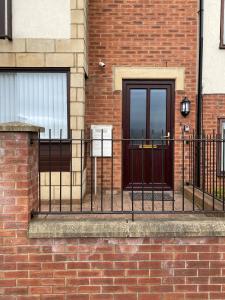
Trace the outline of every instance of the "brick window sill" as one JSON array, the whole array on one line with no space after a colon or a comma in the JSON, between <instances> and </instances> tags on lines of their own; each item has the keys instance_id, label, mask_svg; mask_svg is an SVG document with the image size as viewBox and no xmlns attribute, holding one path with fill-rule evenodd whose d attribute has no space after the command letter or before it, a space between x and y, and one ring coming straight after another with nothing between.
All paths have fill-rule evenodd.
<instances>
[{"instance_id":1,"label":"brick window sill","mask_svg":"<svg viewBox=\"0 0 225 300\"><path fill-rule=\"evenodd\" d=\"M35 218L30 221L28 233L28 238L75 238L80 237L93 238L119 238L158 237L166 237L170 238L181 237L225 237L225 222L224 218L204 217L197 216L184 217L184 216L169 219L161 218L149 220L140 220L135 222L123 220L108 220L104 219L92 220L69 220L58 217L57 219L49 219L47 218L43 219Z\"/></svg>"}]
</instances>

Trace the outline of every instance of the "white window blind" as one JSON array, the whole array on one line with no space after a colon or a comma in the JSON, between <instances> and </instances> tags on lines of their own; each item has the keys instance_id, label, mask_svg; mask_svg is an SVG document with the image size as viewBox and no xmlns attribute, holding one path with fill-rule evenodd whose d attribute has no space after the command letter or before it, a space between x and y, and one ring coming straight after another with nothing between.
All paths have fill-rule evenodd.
<instances>
[{"instance_id":1,"label":"white window blind","mask_svg":"<svg viewBox=\"0 0 225 300\"><path fill-rule=\"evenodd\" d=\"M8 72L0 72L0 122L11 122L16 121L28 123L35 125L41 126L45 128L45 133L41 133L41 138L45 139L49 137L49 129L51 129L51 137L57 140L60 136L60 130L62 130L62 138L68 138L67 117L67 73L47 73L41 72L39 73L23 72L12 73Z\"/></svg>"}]
</instances>

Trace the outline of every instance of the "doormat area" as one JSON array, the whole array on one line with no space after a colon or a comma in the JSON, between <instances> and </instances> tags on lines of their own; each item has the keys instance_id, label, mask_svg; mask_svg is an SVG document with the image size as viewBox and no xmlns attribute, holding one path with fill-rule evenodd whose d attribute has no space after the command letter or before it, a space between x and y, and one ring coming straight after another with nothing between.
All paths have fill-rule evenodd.
<instances>
[{"instance_id":1,"label":"doormat area","mask_svg":"<svg viewBox=\"0 0 225 300\"><path fill-rule=\"evenodd\" d=\"M149 192L143 192L145 193L139 192L133 192L133 200L136 201L142 201L142 198L145 201L174 201L172 194L169 192L153 192L155 193ZM132 201L132 192L130 192L129 195Z\"/></svg>"}]
</instances>

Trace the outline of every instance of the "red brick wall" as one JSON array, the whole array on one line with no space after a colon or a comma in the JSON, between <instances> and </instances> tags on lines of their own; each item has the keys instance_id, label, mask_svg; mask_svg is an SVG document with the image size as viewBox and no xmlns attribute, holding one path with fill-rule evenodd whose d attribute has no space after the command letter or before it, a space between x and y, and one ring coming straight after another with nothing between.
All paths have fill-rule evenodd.
<instances>
[{"instance_id":1,"label":"red brick wall","mask_svg":"<svg viewBox=\"0 0 225 300\"><path fill-rule=\"evenodd\" d=\"M9 220L21 222L19 228L27 229L27 222L29 218L29 212L38 205L38 160L37 141L34 141L32 146L31 143L31 138L36 136L26 133L5 133L0 132L0 188L1 210L2 216L4 220L11 221ZM13 226L17 224L12 223L12 230L18 228ZM10 221L6 228L11 229ZM16 231L12 231L12 236L15 236Z\"/></svg>"},{"instance_id":2,"label":"red brick wall","mask_svg":"<svg viewBox=\"0 0 225 300\"><path fill-rule=\"evenodd\" d=\"M163 1L165 0L153 0L149 1L137 0L124 1L104 0L93 0L89 2L89 78L87 82L86 117L86 124L88 128L92 124L113 124L115 132L115 137L122 137L122 96L121 92L113 92L113 66L185 67L185 91L176 93L175 114L175 136L179 137L182 124L186 123L191 125L192 130L195 126L195 117L197 54L197 35L198 1L194 0L187 1L179 0ZM185 119L180 115L180 102L185 94L191 99L191 115ZM120 188L121 176L121 146L115 147L116 157L115 161L116 165L115 185ZM98 63L101 58L107 64L105 69L99 68ZM176 161L179 165L180 157L180 149L176 147ZM179 179L181 175L177 165L175 169L175 178Z\"/></svg>"},{"instance_id":3,"label":"red brick wall","mask_svg":"<svg viewBox=\"0 0 225 300\"><path fill-rule=\"evenodd\" d=\"M218 123L219 125L218 119L221 118L225 118L225 95L219 94L221 95L203 95L203 128L207 134L213 134L214 129L216 134L218 131Z\"/></svg>"},{"instance_id":4,"label":"red brick wall","mask_svg":"<svg viewBox=\"0 0 225 300\"><path fill-rule=\"evenodd\" d=\"M98 300L102 299L111 300L156 300L225 299L225 292L224 288L225 278L224 268L225 264L225 238L158 238L90 239L86 238L74 239L28 239L27 230L30 211L34 205L28 203L37 203L37 145L30 145L28 134L0 133L0 266L0 300Z\"/></svg>"},{"instance_id":5,"label":"red brick wall","mask_svg":"<svg viewBox=\"0 0 225 300\"><path fill-rule=\"evenodd\" d=\"M158 238L150 239L62 239L28 240L25 233L22 229L7 229L8 225L20 226L21 222L17 223L12 221L4 221L5 228L0 240L0 268L1 272L0 287L0 300L23 300L27 299L56 300L98 300L102 299L109 300L156 300L221 299L225 298L224 284L225 280L224 268L225 238L163 239Z\"/></svg>"}]
</instances>

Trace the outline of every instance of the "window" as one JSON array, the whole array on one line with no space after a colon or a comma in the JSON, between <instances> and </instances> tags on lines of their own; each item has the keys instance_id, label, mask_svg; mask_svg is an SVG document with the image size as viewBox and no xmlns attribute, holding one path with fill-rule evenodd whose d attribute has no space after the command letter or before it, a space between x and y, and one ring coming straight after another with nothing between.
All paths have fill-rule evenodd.
<instances>
[{"instance_id":1,"label":"window","mask_svg":"<svg viewBox=\"0 0 225 300\"><path fill-rule=\"evenodd\" d=\"M68 92L69 74L68 70L62 69L47 70L43 69L17 69L13 70L9 69L2 69L0 72L0 122L22 122L40 126L45 128L45 132L41 133L40 154L40 171L69 171L70 167L70 144L68 140L69 133L68 131L69 127L68 114L69 116L68 97ZM51 155L48 154L51 147ZM51 142L49 142L48 138L51 138ZM60 137L64 140L59 141Z\"/></svg>"},{"instance_id":2,"label":"window","mask_svg":"<svg viewBox=\"0 0 225 300\"><path fill-rule=\"evenodd\" d=\"M0 38L4 38L2 39L8 38L10 41L12 38L12 0L0 0Z\"/></svg>"},{"instance_id":3,"label":"window","mask_svg":"<svg viewBox=\"0 0 225 300\"><path fill-rule=\"evenodd\" d=\"M218 125L219 131L219 138L221 138L221 145L217 148L219 148L217 152L218 152L218 161L217 166L218 172L218 176L224 176L225 168L225 118L220 118L219 121L219 127Z\"/></svg>"},{"instance_id":4,"label":"window","mask_svg":"<svg viewBox=\"0 0 225 300\"><path fill-rule=\"evenodd\" d=\"M62 138L65 139L68 137L68 126L67 83L67 72L32 72L19 71L21 72L0 72L0 122L11 122L16 121L40 126L45 128L45 132L40 134L42 139L48 139L51 129L51 139L60 139L60 129Z\"/></svg>"},{"instance_id":5,"label":"window","mask_svg":"<svg viewBox=\"0 0 225 300\"><path fill-rule=\"evenodd\" d=\"M220 48L225 49L225 19L224 21L225 14L225 0L221 0L221 23L220 38Z\"/></svg>"}]
</instances>

